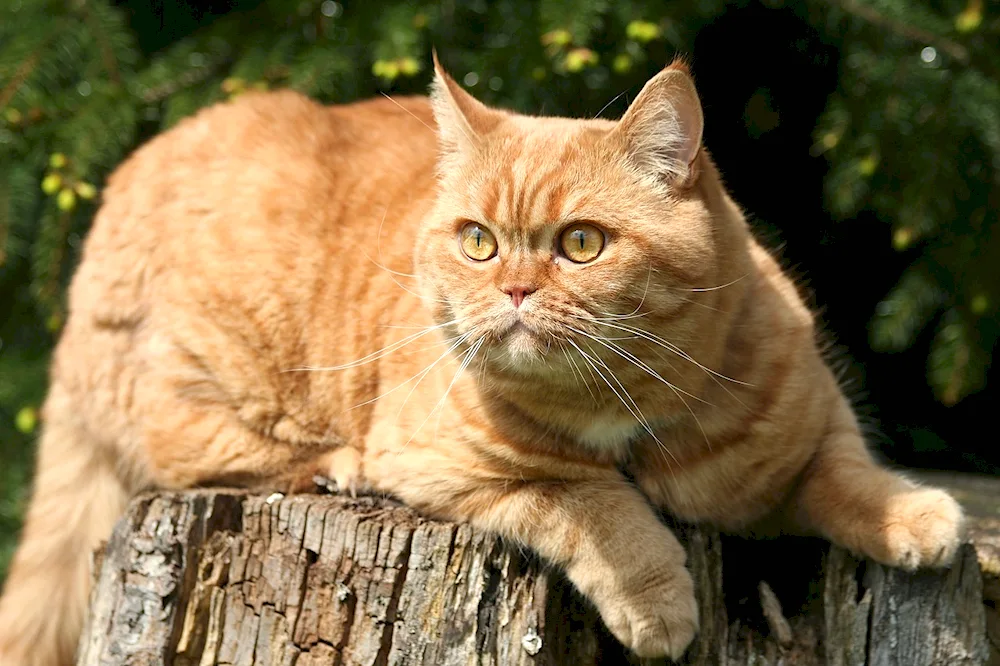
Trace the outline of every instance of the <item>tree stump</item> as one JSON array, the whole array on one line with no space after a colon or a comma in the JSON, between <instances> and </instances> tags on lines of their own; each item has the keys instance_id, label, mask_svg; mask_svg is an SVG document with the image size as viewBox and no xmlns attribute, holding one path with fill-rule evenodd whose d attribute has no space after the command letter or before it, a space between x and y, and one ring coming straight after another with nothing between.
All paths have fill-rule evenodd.
<instances>
[{"instance_id":1,"label":"tree stump","mask_svg":"<svg viewBox=\"0 0 1000 666\"><path fill-rule=\"evenodd\" d=\"M96 561L90 614L79 648L79 666L230 664L236 666L389 665L570 665L667 663L633 658L608 634L595 611L559 573L518 548L468 526L429 520L390 500L323 495L257 496L227 491L193 491L136 498ZM958 666L985 664L988 656L981 575L973 547L964 546L951 570L910 574L863 561L818 540L787 538L755 542L686 526L675 526L687 547L701 606L701 631L682 663L703 665Z\"/></svg>"}]
</instances>

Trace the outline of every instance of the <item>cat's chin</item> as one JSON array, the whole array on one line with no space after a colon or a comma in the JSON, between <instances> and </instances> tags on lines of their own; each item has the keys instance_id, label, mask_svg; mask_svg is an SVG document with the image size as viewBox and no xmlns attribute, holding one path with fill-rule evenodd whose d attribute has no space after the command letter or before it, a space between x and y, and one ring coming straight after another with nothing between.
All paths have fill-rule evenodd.
<instances>
[{"instance_id":1,"label":"cat's chin","mask_svg":"<svg viewBox=\"0 0 1000 666\"><path fill-rule=\"evenodd\" d=\"M510 368L515 370L534 373L549 365L546 361L546 354L551 351L551 346L546 338L521 321L517 321L506 331L502 335L497 345L497 353Z\"/></svg>"}]
</instances>

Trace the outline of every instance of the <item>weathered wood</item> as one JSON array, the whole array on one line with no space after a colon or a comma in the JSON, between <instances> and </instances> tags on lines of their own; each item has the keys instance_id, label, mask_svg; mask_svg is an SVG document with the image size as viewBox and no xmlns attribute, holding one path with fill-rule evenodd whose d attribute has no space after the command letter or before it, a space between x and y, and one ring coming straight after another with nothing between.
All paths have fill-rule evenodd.
<instances>
[{"instance_id":1,"label":"weathered wood","mask_svg":"<svg viewBox=\"0 0 1000 666\"><path fill-rule=\"evenodd\" d=\"M81 641L78 665L295 665L565 665L666 663L630 658L603 627L594 609L558 574L519 549L469 527L429 520L391 501L316 495L264 498L219 490L142 497L133 502L98 561L88 623ZM701 631L683 663L694 665L954 666L986 663L987 649L981 575L973 548L966 546L950 571L909 574L864 562L815 540L784 539L756 544L681 525L677 530L688 548L701 606Z\"/></svg>"},{"instance_id":2,"label":"weathered wood","mask_svg":"<svg viewBox=\"0 0 1000 666\"><path fill-rule=\"evenodd\" d=\"M911 473L918 479L931 485L947 489L962 505L968 518L968 536L975 546L982 571L989 576L1000 578L1000 477L992 476L935 471L923 471Z\"/></svg>"},{"instance_id":3,"label":"weathered wood","mask_svg":"<svg viewBox=\"0 0 1000 666\"><path fill-rule=\"evenodd\" d=\"M1000 666L1000 477L993 476L936 471L932 472L922 471L913 475L931 485L948 489L963 506L968 517L968 538L974 544L984 579L984 601L986 614L987 634L990 646L989 666Z\"/></svg>"}]
</instances>

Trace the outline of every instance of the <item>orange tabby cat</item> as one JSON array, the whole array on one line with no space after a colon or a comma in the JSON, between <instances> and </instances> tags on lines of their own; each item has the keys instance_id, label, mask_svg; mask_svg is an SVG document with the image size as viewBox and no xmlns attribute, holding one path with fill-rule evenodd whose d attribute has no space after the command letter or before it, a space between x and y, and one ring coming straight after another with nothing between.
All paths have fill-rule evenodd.
<instances>
[{"instance_id":1,"label":"orange tabby cat","mask_svg":"<svg viewBox=\"0 0 1000 666\"><path fill-rule=\"evenodd\" d=\"M702 111L687 69L673 64L651 79L619 122L530 117L485 107L438 69L432 96L324 107L291 92L250 94L202 112L139 149L111 178L70 293L71 312L53 363L33 500L0 607L0 664L54 666L70 663L85 610L89 552L106 536L131 495L142 489L221 484L303 489L318 470L348 489L363 486L394 495L431 516L466 521L518 540L554 563L595 603L611 632L638 654L679 656L697 630L697 610L683 548L657 517L653 504L683 519L738 529L775 516L792 532L816 533L881 562L908 568L947 565L959 542L962 514L952 498L876 466L866 450L854 415L816 346L813 317L774 260L756 243L702 146Z\"/></svg>"}]
</instances>

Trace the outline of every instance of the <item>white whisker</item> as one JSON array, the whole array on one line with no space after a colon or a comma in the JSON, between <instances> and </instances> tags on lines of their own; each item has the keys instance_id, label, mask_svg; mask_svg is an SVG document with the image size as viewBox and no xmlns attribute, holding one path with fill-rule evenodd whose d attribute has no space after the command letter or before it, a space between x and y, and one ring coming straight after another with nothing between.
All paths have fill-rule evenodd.
<instances>
[{"instance_id":1,"label":"white whisker","mask_svg":"<svg viewBox=\"0 0 1000 666\"><path fill-rule=\"evenodd\" d=\"M464 321L467 318L461 318L428 327L423 330L405 337L363 357L344 364L332 366L306 366L282 370L281 373L307 371L337 371L360 366L377 360L407 345L433 331Z\"/></svg>"},{"instance_id":2,"label":"white whisker","mask_svg":"<svg viewBox=\"0 0 1000 666\"><path fill-rule=\"evenodd\" d=\"M450 302L444 299L435 298L421 294L408 288L399 282L390 272L389 278L399 287L405 291L417 297L422 301L426 301L448 305L450 305Z\"/></svg>"},{"instance_id":3,"label":"white whisker","mask_svg":"<svg viewBox=\"0 0 1000 666\"><path fill-rule=\"evenodd\" d=\"M377 267L387 272L391 280L398 286L405 291L421 299L444 304L450 304L442 299L437 299L425 296L408 288L395 279L394 275L398 275L415 279L419 279L419 276L413 274L405 273L391 269L384 265L381 246L382 229L384 225L390 205L387 204L376 233L376 245L378 261L373 260L365 251L364 256Z\"/></svg>"},{"instance_id":4,"label":"white whisker","mask_svg":"<svg viewBox=\"0 0 1000 666\"><path fill-rule=\"evenodd\" d=\"M574 377L579 376L580 379L595 403L597 402L597 398L579 367L566 347L561 347L564 355L574 374Z\"/></svg>"},{"instance_id":5,"label":"white whisker","mask_svg":"<svg viewBox=\"0 0 1000 666\"><path fill-rule=\"evenodd\" d=\"M681 393L701 402L705 404L710 404L698 396L679 388L664 378L646 363L630 352L610 343L611 338L602 338L572 327L567 326L568 329L574 332L597 342L610 350L614 353L629 361L651 376L664 384L680 396Z\"/></svg>"},{"instance_id":6,"label":"white whisker","mask_svg":"<svg viewBox=\"0 0 1000 666\"><path fill-rule=\"evenodd\" d=\"M486 370L486 366L488 359L490 349L491 348L487 347L485 352L482 357L480 363L479 374L481 378L485 377Z\"/></svg>"},{"instance_id":7,"label":"white whisker","mask_svg":"<svg viewBox=\"0 0 1000 666\"><path fill-rule=\"evenodd\" d=\"M649 288L652 271L652 267L650 262L647 272L647 280L645 285L643 294L638 304L630 313L626 314L602 313L603 316L598 319L621 320L647 316L650 313L639 313L639 312L647 297Z\"/></svg>"},{"instance_id":8,"label":"white whisker","mask_svg":"<svg viewBox=\"0 0 1000 666\"><path fill-rule=\"evenodd\" d=\"M419 122L425 127L432 132L436 131L428 125L411 111L400 104L385 92L379 91L384 97L394 104L399 108L407 113Z\"/></svg>"},{"instance_id":9,"label":"white whisker","mask_svg":"<svg viewBox=\"0 0 1000 666\"><path fill-rule=\"evenodd\" d=\"M472 359L474 358L480 347L484 344L486 335L480 337L471 349L467 352L468 356L453 379L441 401L446 398L459 374L465 370L471 363ZM441 418L444 412L444 409L439 409L433 439L434 443L437 441L440 425ZM482 361L480 369L482 372Z\"/></svg>"},{"instance_id":10,"label":"white whisker","mask_svg":"<svg viewBox=\"0 0 1000 666\"><path fill-rule=\"evenodd\" d=\"M642 329L626 325L600 321L595 321L595 323L631 333L652 342L656 343L672 352L683 359L690 362L709 374L733 383L749 387L754 387L754 385L722 374L701 364L682 349L676 345L656 335Z\"/></svg>"},{"instance_id":11,"label":"white whisker","mask_svg":"<svg viewBox=\"0 0 1000 666\"><path fill-rule=\"evenodd\" d=\"M414 325L401 325L380 324L377 328L401 329L408 330L421 330L427 328L426 326Z\"/></svg>"},{"instance_id":12,"label":"white whisker","mask_svg":"<svg viewBox=\"0 0 1000 666\"><path fill-rule=\"evenodd\" d=\"M397 421L411 396L422 381L439 362L447 357L473 334L473 330L462 335L433 362L421 372L418 380L411 388L396 414L395 420Z\"/></svg>"},{"instance_id":13,"label":"white whisker","mask_svg":"<svg viewBox=\"0 0 1000 666\"><path fill-rule=\"evenodd\" d=\"M725 314L724 311L712 306L698 301L694 299L681 297L682 301L716 312Z\"/></svg>"},{"instance_id":14,"label":"white whisker","mask_svg":"<svg viewBox=\"0 0 1000 666\"><path fill-rule=\"evenodd\" d=\"M647 268L647 279L646 283L644 287L644 291L639 303L634 309L628 316L632 316L639 312L647 297L651 278L652 270L652 265L650 261Z\"/></svg>"},{"instance_id":15,"label":"white whisker","mask_svg":"<svg viewBox=\"0 0 1000 666\"><path fill-rule=\"evenodd\" d=\"M345 412L373 403L389 395L410 382L417 378L417 386L425 375L433 368L436 363L449 354L472 334L468 333L444 340L444 344L451 344L442 355L428 366L388 391L373 398L366 400L347 409ZM439 346L436 344L431 347L425 347L422 351ZM402 403L405 407L406 400ZM408 400L410 394L408 394L407 399Z\"/></svg>"},{"instance_id":16,"label":"white whisker","mask_svg":"<svg viewBox=\"0 0 1000 666\"><path fill-rule=\"evenodd\" d=\"M376 233L376 246L378 257L377 262L367 255L365 251L365 256L377 266L393 274L406 277L417 278L418 276L411 274L401 272L390 269L383 264L383 257L381 247L381 242L382 230L391 204L387 204Z\"/></svg>"},{"instance_id":17,"label":"white whisker","mask_svg":"<svg viewBox=\"0 0 1000 666\"><path fill-rule=\"evenodd\" d=\"M702 365L680 348L673 344L653 334L649 334L649 337L640 334L641 337L654 342L663 348L671 352L675 355L694 364L708 374L715 384L719 386L723 391L743 407L748 408L746 404L718 379L721 378L731 382L753 388L753 384L734 379L721 374ZM603 325L617 327L606 322L595 322ZM632 329L632 327L622 326L623 329ZM638 333L642 329L634 329ZM656 355L663 359L663 357L658 354ZM672 367L668 361L668 366Z\"/></svg>"},{"instance_id":18,"label":"white whisker","mask_svg":"<svg viewBox=\"0 0 1000 666\"><path fill-rule=\"evenodd\" d=\"M585 363L589 373L594 381L595 386L599 393L600 390L600 385L595 374L593 369L589 363ZM579 348L574 344L570 339L565 340L580 352Z\"/></svg>"},{"instance_id":19,"label":"white whisker","mask_svg":"<svg viewBox=\"0 0 1000 666\"><path fill-rule=\"evenodd\" d=\"M661 451L671 456L675 463L680 464L676 457L667 448L656 435L635 401L611 370L589 347L592 356L583 351L573 340L566 340L578 351L585 360L617 396L623 405L657 444ZM624 398L605 376L597 366L597 364L604 368L628 398L628 403Z\"/></svg>"},{"instance_id":20,"label":"white whisker","mask_svg":"<svg viewBox=\"0 0 1000 666\"><path fill-rule=\"evenodd\" d=\"M685 288L667 287L670 289L678 291L693 292L705 292L719 290L723 289L737 283L747 277L750 274L745 274L725 284L711 287L701 288Z\"/></svg>"},{"instance_id":21,"label":"white whisker","mask_svg":"<svg viewBox=\"0 0 1000 666\"><path fill-rule=\"evenodd\" d=\"M624 350L617 349L615 345L608 344L595 339L595 340L615 353L621 356L666 385L682 403L694 420L699 429L710 452L712 449L711 443L703 426L700 420L695 412L682 395L686 395L705 404L709 404L707 401L676 386L663 378L645 363L630 353ZM583 335L589 335L581 331L576 331Z\"/></svg>"},{"instance_id":22,"label":"white whisker","mask_svg":"<svg viewBox=\"0 0 1000 666\"><path fill-rule=\"evenodd\" d=\"M598 118L598 117L621 97L626 94L627 90L620 93L613 98L606 104L601 109L594 117L594 119Z\"/></svg>"},{"instance_id":23,"label":"white whisker","mask_svg":"<svg viewBox=\"0 0 1000 666\"><path fill-rule=\"evenodd\" d=\"M409 278L418 279L418 275L406 273L389 268L381 264L372 258L365 251L364 256L376 266L381 269L391 274Z\"/></svg>"},{"instance_id":24,"label":"white whisker","mask_svg":"<svg viewBox=\"0 0 1000 666\"><path fill-rule=\"evenodd\" d=\"M421 423L402 446L397 454L401 453L423 427L434 413L440 409L460 375L465 371L472 359L485 341L485 336L481 336L465 353L459 367L445 391L443 395Z\"/></svg>"},{"instance_id":25,"label":"white whisker","mask_svg":"<svg viewBox=\"0 0 1000 666\"><path fill-rule=\"evenodd\" d=\"M602 316L598 317L588 317L587 319L605 320L612 321L617 321L645 317L649 315L649 311L644 313L621 315L617 315L609 313L602 313Z\"/></svg>"},{"instance_id":26,"label":"white whisker","mask_svg":"<svg viewBox=\"0 0 1000 666\"><path fill-rule=\"evenodd\" d=\"M639 339L639 336L635 335L631 335L624 337L610 337L593 335L593 339L598 339L606 341L619 341ZM587 317L580 317L574 316L574 318L584 321L593 321L593 318ZM580 333L571 327L567 327L575 332ZM592 335L591 333L586 335Z\"/></svg>"}]
</instances>

